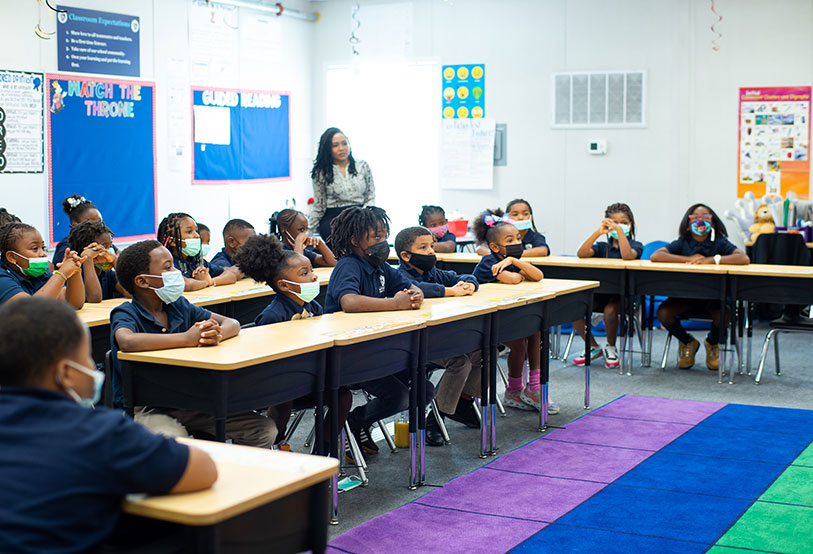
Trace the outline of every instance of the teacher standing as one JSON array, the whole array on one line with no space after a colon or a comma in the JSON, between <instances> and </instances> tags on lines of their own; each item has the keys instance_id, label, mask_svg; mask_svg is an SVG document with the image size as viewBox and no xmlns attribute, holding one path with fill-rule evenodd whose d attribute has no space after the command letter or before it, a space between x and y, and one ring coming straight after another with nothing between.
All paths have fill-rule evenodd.
<instances>
[{"instance_id":1,"label":"teacher standing","mask_svg":"<svg viewBox=\"0 0 813 554\"><path fill-rule=\"evenodd\" d=\"M337 128L331 127L326 130L320 138L317 155L311 173L314 199L309 216L309 226L313 229L317 229L322 239L326 241L330 238L330 222L347 207L375 205L375 186L369 165L364 161L354 159L347 137Z\"/></svg>"}]
</instances>

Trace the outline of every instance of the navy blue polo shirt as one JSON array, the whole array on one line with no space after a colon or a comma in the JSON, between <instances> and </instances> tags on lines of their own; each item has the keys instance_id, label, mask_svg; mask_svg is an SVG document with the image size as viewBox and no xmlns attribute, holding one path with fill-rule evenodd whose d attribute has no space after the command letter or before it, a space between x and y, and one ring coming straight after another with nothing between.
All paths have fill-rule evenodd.
<instances>
[{"instance_id":1,"label":"navy blue polo shirt","mask_svg":"<svg viewBox=\"0 0 813 554\"><path fill-rule=\"evenodd\" d=\"M4 261L0 261L0 306L14 296L22 292L31 295L37 292L40 288L46 284L52 275L51 271L46 271L41 277L26 277L19 274L9 267Z\"/></svg>"},{"instance_id":2,"label":"navy blue polo shirt","mask_svg":"<svg viewBox=\"0 0 813 554\"><path fill-rule=\"evenodd\" d=\"M449 241L455 244L456 244L456 237L453 232L447 231L439 240L438 242L445 242Z\"/></svg>"},{"instance_id":3,"label":"navy blue polo shirt","mask_svg":"<svg viewBox=\"0 0 813 554\"><path fill-rule=\"evenodd\" d=\"M105 300L124 296L116 289L117 279L115 270L111 270L102 271L99 276L99 279L102 291L102 299Z\"/></svg>"},{"instance_id":4,"label":"navy blue polo shirt","mask_svg":"<svg viewBox=\"0 0 813 554\"><path fill-rule=\"evenodd\" d=\"M521 239L524 249L527 250L533 248L545 246L550 251L549 247L544 236L533 229L529 229L525 235Z\"/></svg>"},{"instance_id":5,"label":"navy blue polo shirt","mask_svg":"<svg viewBox=\"0 0 813 554\"><path fill-rule=\"evenodd\" d=\"M726 256L732 253L736 250L736 246L729 241L726 237L719 236L712 242L708 234L705 240L701 242L681 237L666 246L667 251L673 255L688 256L692 256L699 253L705 257L712 257L716 255Z\"/></svg>"},{"instance_id":6,"label":"navy blue polo shirt","mask_svg":"<svg viewBox=\"0 0 813 554\"><path fill-rule=\"evenodd\" d=\"M83 408L62 393L42 389L18 387L1 387L0 392L0 443L7 446L0 449L0 547L3 552L88 552L109 535L117 523L124 495L132 493L166 494L178 483L188 463L189 451L187 446L152 433L117 410Z\"/></svg>"},{"instance_id":7,"label":"navy blue polo shirt","mask_svg":"<svg viewBox=\"0 0 813 554\"><path fill-rule=\"evenodd\" d=\"M61 263L64 258L64 254L69 245L68 239L69 238L65 237L57 243L52 261L54 267L57 267L57 263ZM115 252L118 252L118 249L114 243L112 246Z\"/></svg>"},{"instance_id":8,"label":"navy blue polo shirt","mask_svg":"<svg viewBox=\"0 0 813 554\"><path fill-rule=\"evenodd\" d=\"M598 242L592 245L592 249L594 253L594 257L603 258L622 258L622 257L619 245L613 245L608 241L606 242ZM634 240L628 239L631 248L636 254L636 259L640 259L644 248L642 243Z\"/></svg>"},{"instance_id":9,"label":"navy blue polo shirt","mask_svg":"<svg viewBox=\"0 0 813 554\"><path fill-rule=\"evenodd\" d=\"M410 280L393 267L387 263L374 267L355 253L340 259L330 275L326 299L325 313L332 313L341 310L341 298L347 294L356 294L364 296L379 298L391 298L399 291L410 288L411 284Z\"/></svg>"},{"instance_id":10,"label":"navy blue polo shirt","mask_svg":"<svg viewBox=\"0 0 813 554\"><path fill-rule=\"evenodd\" d=\"M303 255L310 261L312 266L314 266L315 260L319 253L310 247L303 248ZM289 250L294 250L286 241L281 241L284 249Z\"/></svg>"},{"instance_id":11,"label":"navy blue polo shirt","mask_svg":"<svg viewBox=\"0 0 813 554\"><path fill-rule=\"evenodd\" d=\"M218 270L222 273L222 272L226 267L230 267L235 265L234 261L227 253L225 247L215 255L209 263L210 271L210 276L213 269Z\"/></svg>"},{"instance_id":12,"label":"navy blue polo shirt","mask_svg":"<svg viewBox=\"0 0 813 554\"><path fill-rule=\"evenodd\" d=\"M498 255L492 252L492 253L482 257L481 261L477 265L473 271L473 275L480 284L484 284L497 281L497 278L491 273L491 267L503 260ZM510 265L502 271L520 272L519 268L513 265Z\"/></svg>"},{"instance_id":13,"label":"navy blue polo shirt","mask_svg":"<svg viewBox=\"0 0 813 554\"><path fill-rule=\"evenodd\" d=\"M264 310L259 314L255 320L255 324L258 326L277 323L285 321L304 319L322 315L324 311L321 305L315 300L301 306L287 296L283 294L278 293Z\"/></svg>"},{"instance_id":14,"label":"navy blue polo shirt","mask_svg":"<svg viewBox=\"0 0 813 554\"><path fill-rule=\"evenodd\" d=\"M209 275L213 278L218 276L224 272L223 267L215 266L211 265L205 258L199 256L182 260L173 253L173 265L182 272L185 278L192 278L192 274L195 269L201 265L209 270Z\"/></svg>"},{"instance_id":15,"label":"navy blue polo shirt","mask_svg":"<svg viewBox=\"0 0 813 554\"><path fill-rule=\"evenodd\" d=\"M125 328L137 333L172 334L186 332L194 323L208 320L212 316L210 311L190 303L184 296L172 303L163 305L168 315L169 326L165 327L157 321L149 311L134 298L129 302L125 302L113 309L110 316L111 334L111 348L113 368L113 381L112 386L115 406L123 406L123 397L121 367L117 357L118 347L115 337L116 331L121 328Z\"/></svg>"},{"instance_id":16,"label":"navy blue polo shirt","mask_svg":"<svg viewBox=\"0 0 813 554\"><path fill-rule=\"evenodd\" d=\"M445 297L445 287L452 287L461 281L472 283L475 287L475 291L479 288L479 284L472 274L460 275L451 270L442 270L435 267L421 274L415 268L410 266L402 260L398 270L423 291L426 298L441 297Z\"/></svg>"}]
</instances>

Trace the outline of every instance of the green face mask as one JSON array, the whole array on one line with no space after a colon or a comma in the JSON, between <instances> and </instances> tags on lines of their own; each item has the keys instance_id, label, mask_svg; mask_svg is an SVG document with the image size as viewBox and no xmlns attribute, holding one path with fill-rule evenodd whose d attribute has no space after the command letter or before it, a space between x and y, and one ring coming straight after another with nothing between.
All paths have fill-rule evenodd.
<instances>
[{"instance_id":1,"label":"green face mask","mask_svg":"<svg viewBox=\"0 0 813 554\"><path fill-rule=\"evenodd\" d=\"M184 240L185 245L182 249L182 253L188 257L192 257L196 256L200 253L201 249L201 238L188 238Z\"/></svg>"},{"instance_id":2,"label":"green face mask","mask_svg":"<svg viewBox=\"0 0 813 554\"><path fill-rule=\"evenodd\" d=\"M102 271L107 271L113 268L113 264L111 263L94 263L94 266L98 269Z\"/></svg>"},{"instance_id":3,"label":"green face mask","mask_svg":"<svg viewBox=\"0 0 813 554\"><path fill-rule=\"evenodd\" d=\"M28 263L28 267L23 267L18 264L16 264L20 269L24 275L35 278L43 275L48 269L48 257L29 258L16 252L12 251L17 256L26 259Z\"/></svg>"}]
</instances>

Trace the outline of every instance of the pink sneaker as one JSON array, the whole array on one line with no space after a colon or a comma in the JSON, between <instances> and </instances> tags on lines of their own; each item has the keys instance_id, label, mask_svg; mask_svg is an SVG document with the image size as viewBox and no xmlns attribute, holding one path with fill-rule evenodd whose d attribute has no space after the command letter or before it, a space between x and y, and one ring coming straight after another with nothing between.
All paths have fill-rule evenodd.
<instances>
[{"instance_id":1,"label":"pink sneaker","mask_svg":"<svg viewBox=\"0 0 813 554\"><path fill-rule=\"evenodd\" d=\"M524 410L531 410L533 409L530 405L523 401L523 394L525 390L524 388L519 391L513 392L506 390L504 394L503 401L503 406Z\"/></svg>"}]
</instances>

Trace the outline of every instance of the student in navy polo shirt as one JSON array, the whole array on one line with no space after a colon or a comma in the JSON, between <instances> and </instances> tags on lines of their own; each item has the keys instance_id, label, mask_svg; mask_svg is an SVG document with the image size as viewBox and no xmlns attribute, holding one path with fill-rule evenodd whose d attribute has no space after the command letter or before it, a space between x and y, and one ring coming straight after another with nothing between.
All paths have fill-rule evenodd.
<instances>
[{"instance_id":1,"label":"student in navy polo shirt","mask_svg":"<svg viewBox=\"0 0 813 554\"><path fill-rule=\"evenodd\" d=\"M229 268L237 274L238 278L243 278L243 274L235 265L234 258L235 254L248 239L256 234L254 227L248 222L242 219L232 219L225 224L223 231L223 235L224 247L215 255L210 263L210 268L222 271Z\"/></svg>"},{"instance_id":2,"label":"student in navy polo shirt","mask_svg":"<svg viewBox=\"0 0 813 554\"><path fill-rule=\"evenodd\" d=\"M198 229L198 233L200 237L201 241L201 255L203 258L207 258L211 250L211 231L209 227L205 224L200 222L196 222Z\"/></svg>"},{"instance_id":3,"label":"student in navy polo shirt","mask_svg":"<svg viewBox=\"0 0 813 554\"><path fill-rule=\"evenodd\" d=\"M185 291L195 291L211 286L230 284L236 282L237 276L233 271L211 266L209 262L202 257L201 250L201 240L197 230L197 224L191 216L185 213L171 213L160 222L157 233L157 240L170 251L174 265L183 274L185 285Z\"/></svg>"},{"instance_id":4,"label":"student in navy polo shirt","mask_svg":"<svg viewBox=\"0 0 813 554\"><path fill-rule=\"evenodd\" d=\"M98 208L89 200L77 194L64 198L62 203L63 211L69 216L69 223L71 228L85 221L95 221L99 222L103 221L102 216ZM68 237L66 236L57 243L52 261L55 268L63 260L65 251L69 247L68 242Z\"/></svg>"},{"instance_id":5,"label":"student in navy polo shirt","mask_svg":"<svg viewBox=\"0 0 813 554\"><path fill-rule=\"evenodd\" d=\"M119 520L122 500L129 493L161 494L193 491L208 488L218 479L215 464L205 452L154 434L117 411L90 407L99 398L104 375L94 369L88 332L68 305L53 299L31 297L0 306L0 444L4 445L0 450L0 551L17 553L86 552L93 550L109 536Z\"/></svg>"},{"instance_id":6,"label":"student in navy polo shirt","mask_svg":"<svg viewBox=\"0 0 813 554\"><path fill-rule=\"evenodd\" d=\"M172 266L172 255L154 239L133 244L120 253L117 264L117 275L120 283L133 296L132 301L120 305L111 312L111 344L113 364L113 390L115 403L121 407L123 400L120 365L117 359L117 350L129 352L187 347L199 347L214 346L239 334L239 322L191 304L183 295L183 276ZM276 436L276 428L273 421L255 412L249 412L226 418L226 436L236 443L252 446L271 447ZM155 413L172 417L194 434L210 436L215 434L215 421L211 416L189 411L157 407L137 411L137 416Z\"/></svg>"},{"instance_id":7,"label":"student in navy polo shirt","mask_svg":"<svg viewBox=\"0 0 813 554\"><path fill-rule=\"evenodd\" d=\"M703 203L691 205L682 218L679 227L678 239L654 252L650 258L652 262L667 262L693 264L725 264L742 265L750 263L749 257L727 239L727 230L723 222L711 208ZM667 330L680 341L678 365L679 369L689 369L695 364L695 355L699 347L699 342L690 335L682 326L678 318L687 312L707 314L712 318L712 326L705 340L706 362L708 369L716 371L719 367L719 345L721 318L719 302L711 300L669 298L659 306L657 315L660 321Z\"/></svg>"},{"instance_id":8,"label":"student in navy polo shirt","mask_svg":"<svg viewBox=\"0 0 813 554\"><path fill-rule=\"evenodd\" d=\"M434 250L441 253L451 253L456 251L456 236L448 228L448 222L443 207L432 205L423 205L418 220L419 225L428 229L433 235L436 242Z\"/></svg>"},{"instance_id":9,"label":"student in navy polo shirt","mask_svg":"<svg viewBox=\"0 0 813 554\"><path fill-rule=\"evenodd\" d=\"M82 259L73 251L66 248L61 262L54 272L49 271L44 242L39 232L33 227L24 223L10 223L0 228L0 304L16 299L34 295L65 300L76 309L81 309L85 300L85 290L81 274Z\"/></svg>"},{"instance_id":10,"label":"student in navy polo shirt","mask_svg":"<svg viewBox=\"0 0 813 554\"><path fill-rule=\"evenodd\" d=\"M524 250L523 255L527 257L539 257L548 256L550 253L549 247L544 236L537 231L533 217L533 211L528 201L518 198L509 202L506 206L505 212L508 218L512 220L514 225L520 232L521 240Z\"/></svg>"},{"instance_id":11,"label":"student in navy polo shirt","mask_svg":"<svg viewBox=\"0 0 813 554\"><path fill-rule=\"evenodd\" d=\"M347 208L331 221L331 241L339 260L330 277L326 299L326 312L330 313L342 310L346 312L364 312L418 309L423 302L423 292L401 273L387 263L390 249L387 240L389 233L389 218L383 209L375 206ZM377 454L378 448L370 435L370 428L375 422L407 409L409 402L408 371L364 383L360 387L376 398L353 410L348 417L349 426L363 450L369 454ZM431 400L433 393L432 386L427 386L427 398Z\"/></svg>"},{"instance_id":12,"label":"student in navy polo shirt","mask_svg":"<svg viewBox=\"0 0 813 554\"><path fill-rule=\"evenodd\" d=\"M321 316L324 312L322 306L315 300L320 291L318 277L313 271L310 261L304 256L292 250L287 250L275 236L256 235L249 238L235 255L235 261L241 270L253 280L267 283L276 293L270 303L258 316L255 321L257 326ZM293 401L275 406L269 411L269 416L274 418L278 431L277 442L284 437L292 409L299 409L315 405L316 401L312 394ZM352 403L352 396L349 389L342 387L339 391L339 406L337 412L340 430L343 428ZM325 420L325 436L328 442L329 423ZM323 452L330 451L328 443Z\"/></svg>"},{"instance_id":13,"label":"student in navy polo shirt","mask_svg":"<svg viewBox=\"0 0 813 554\"><path fill-rule=\"evenodd\" d=\"M453 271L446 271L436 268L435 235L425 227L409 227L399 232L395 240L395 248L401 263L399 269L402 273L422 290L427 298L451 296L465 296L473 294L480 287L473 275L460 275ZM481 382L481 352L477 350L467 354L433 361L437 365L444 367L444 373L437 390L437 403L440 414L432 413L427 420L426 443L432 446L442 446L444 442L437 419L449 418L472 428L479 428L479 423L472 400L480 394Z\"/></svg>"},{"instance_id":14,"label":"student in navy polo shirt","mask_svg":"<svg viewBox=\"0 0 813 554\"><path fill-rule=\"evenodd\" d=\"M640 242L634 240L636 228L631 208L625 203L614 203L606 208L603 219L596 230L586 239L577 252L578 258L611 258L629 260L640 259L644 248ZM603 349L599 347L594 335L591 335L591 362L604 356L606 368L617 368L620 363L616 347L617 334L621 307L619 295L595 293L592 310L603 312L607 343ZM573 325L581 337L585 338L585 319L577 319ZM585 354L574 357L574 365L585 366ZM601 236L606 236L606 242L596 242Z\"/></svg>"},{"instance_id":15,"label":"student in navy polo shirt","mask_svg":"<svg viewBox=\"0 0 813 554\"><path fill-rule=\"evenodd\" d=\"M310 237L308 233L308 219L302 212L291 209L286 209L272 215L271 222L277 228L274 232L280 240L284 248L295 251L307 257L313 267L334 267L337 262L333 253L324 241L316 237Z\"/></svg>"},{"instance_id":16,"label":"student in navy polo shirt","mask_svg":"<svg viewBox=\"0 0 813 554\"><path fill-rule=\"evenodd\" d=\"M69 247L76 252L81 252L81 257L86 258L82 265L82 273L86 294L86 301L90 303L98 303L104 300L119 297L130 296L117 282L115 271L116 253L112 247L112 232L103 222L87 221L73 227L68 235Z\"/></svg>"}]
</instances>

